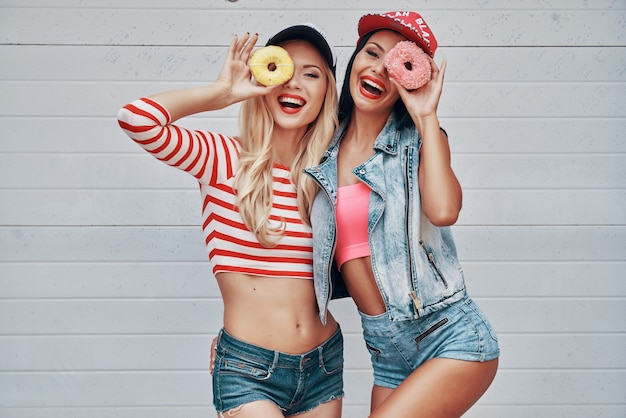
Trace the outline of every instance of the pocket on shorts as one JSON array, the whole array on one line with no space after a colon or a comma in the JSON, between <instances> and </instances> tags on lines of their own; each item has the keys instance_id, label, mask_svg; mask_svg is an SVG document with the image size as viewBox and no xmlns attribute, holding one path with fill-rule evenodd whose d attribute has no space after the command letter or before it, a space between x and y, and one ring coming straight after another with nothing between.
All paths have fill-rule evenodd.
<instances>
[{"instance_id":1,"label":"pocket on shorts","mask_svg":"<svg viewBox=\"0 0 626 418\"><path fill-rule=\"evenodd\" d=\"M270 364L240 355L234 355L231 353L227 353L222 356L218 355L216 362L216 369L218 374L225 375L238 375L252 378L258 380L264 380L269 378L272 374Z\"/></svg>"},{"instance_id":2,"label":"pocket on shorts","mask_svg":"<svg viewBox=\"0 0 626 418\"><path fill-rule=\"evenodd\" d=\"M321 367L325 375L331 375L342 372L343 368L344 361L343 354L343 348L339 347L333 351L324 352L322 356L322 362Z\"/></svg>"},{"instance_id":3,"label":"pocket on shorts","mask_svg":"<svg viewBox=\"0 0 626 418\"><path fill-rule=\"evenodd\" d=\"M421 342L425 339L433 334L445 326L449 321L449 320L446 316L434 324L428 329L424 332L423 332L414 339L415 344L418 350Z\"/></svg>"}]
</instances>

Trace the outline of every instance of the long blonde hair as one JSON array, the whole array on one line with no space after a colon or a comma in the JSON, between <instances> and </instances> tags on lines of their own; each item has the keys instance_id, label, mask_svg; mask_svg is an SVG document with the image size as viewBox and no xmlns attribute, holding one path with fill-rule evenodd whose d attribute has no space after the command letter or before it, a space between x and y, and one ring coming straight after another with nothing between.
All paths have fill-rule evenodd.
<instances>
[{"instance_id":1,"label":"long blonde hair","mask_svg":"<svg viewBox=\"0 0 626 418\"><path fill-rule=\"evenodd\" d=\"M242 103L239 116L240 126L240 138L242 149L234 182L234 186L237 196L237 206L246 227L254 233L259 243L266 247L274 246L281 237L286 227L284 221L279 228L270 228L269 219L273 201L273 177L272 173L273 163L272 138L274 122L263 97L256 97ZM302 172L304 168L313 166L318 164L337 127L337 91L334 77L329 67L324 65L324 74L328 80L325 97L320 113L309 126L299 145L297 153L290 166L291 180L296 187L298 211L304 223L310 226L309 215L313 200L318 190L316 183Z\"/></svg>"}]
</instances>

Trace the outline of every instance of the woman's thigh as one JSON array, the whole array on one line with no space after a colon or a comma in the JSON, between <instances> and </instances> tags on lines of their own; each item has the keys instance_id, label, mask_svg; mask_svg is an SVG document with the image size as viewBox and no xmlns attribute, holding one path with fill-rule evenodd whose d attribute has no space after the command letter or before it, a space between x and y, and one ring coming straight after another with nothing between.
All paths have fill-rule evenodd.
<instances>
[{"instance_id":1,"label":"woman's thigh","mask_svg":"<svg viewBox=\"0 0 626 418\"><path fill-rule=\"evenodd\" d=\"M371 405L372 413L369 418L389 417L434 418L448 418L459 417L475 404L486 391L495 377L498 366L498 359L483 362L459 360L444 358L436 358L428 361L413 372L395 389L377 386L373 387Z\"/></svg>"},{"instance_id":2,"label":"woman's thigh","mask_svg":"<svg viewBox=\"0 0 626 418\"><path fill-rule=\"evenodd\" d=\"M329 402L324 403L313 409L309 411L296 415L299 418L341 418L342 410L342 397Z\"/></svg>"}]
</instances>

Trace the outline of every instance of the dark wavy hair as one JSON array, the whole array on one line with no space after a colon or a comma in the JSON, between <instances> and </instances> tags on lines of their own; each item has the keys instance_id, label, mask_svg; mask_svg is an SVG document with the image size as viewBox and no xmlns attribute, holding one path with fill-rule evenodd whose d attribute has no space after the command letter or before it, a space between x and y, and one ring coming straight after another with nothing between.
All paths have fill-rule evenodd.
<instances>
[{"instance_id":1,"label":"dark wavy hair","mask_svg":"<svg viewBox=\"0 0 626 418\"><path fill-rule=\"evenodd\" d=\"M361 37L347 65L339 100L338 111L339 123L349 123L354 107L354 101L350 92L350 75L352 71L353 64L357 54L363 49L373 34L378 31L373 31ZM409 126L413 127L414 124L402 100L399 98L395 104L392 111L398 124L398 128L401 129Z\"/></svg>"}]
</instances>

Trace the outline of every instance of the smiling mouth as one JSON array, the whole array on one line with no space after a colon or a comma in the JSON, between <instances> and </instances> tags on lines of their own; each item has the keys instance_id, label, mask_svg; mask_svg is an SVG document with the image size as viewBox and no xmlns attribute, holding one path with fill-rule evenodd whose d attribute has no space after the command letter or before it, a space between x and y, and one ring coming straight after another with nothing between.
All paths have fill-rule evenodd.
<instances>
[{"instance_id":1,"label":"smiling mouth","mask_svg":"<svg viewBox=\"0 0 626 418\"><path fill-rule=\"evenodd\" d=\"M361 88L368 93L374 96L381 96L385 91L380 84L373 82L373 81L366 78L362 78L364 79L361 79Z\"/></svg>"},{"instance_id":2,"label":"smiling mouth","mask_svg":"<svg viewBox=\"0 0 626 418\"><path fill-rule=\"evenodd\" d=\"M304 106L306 102L302 99L286 96L279 96L278 99L279 104L283 107L293 109L298 109Z\"/></svg>"}]
</instances>

